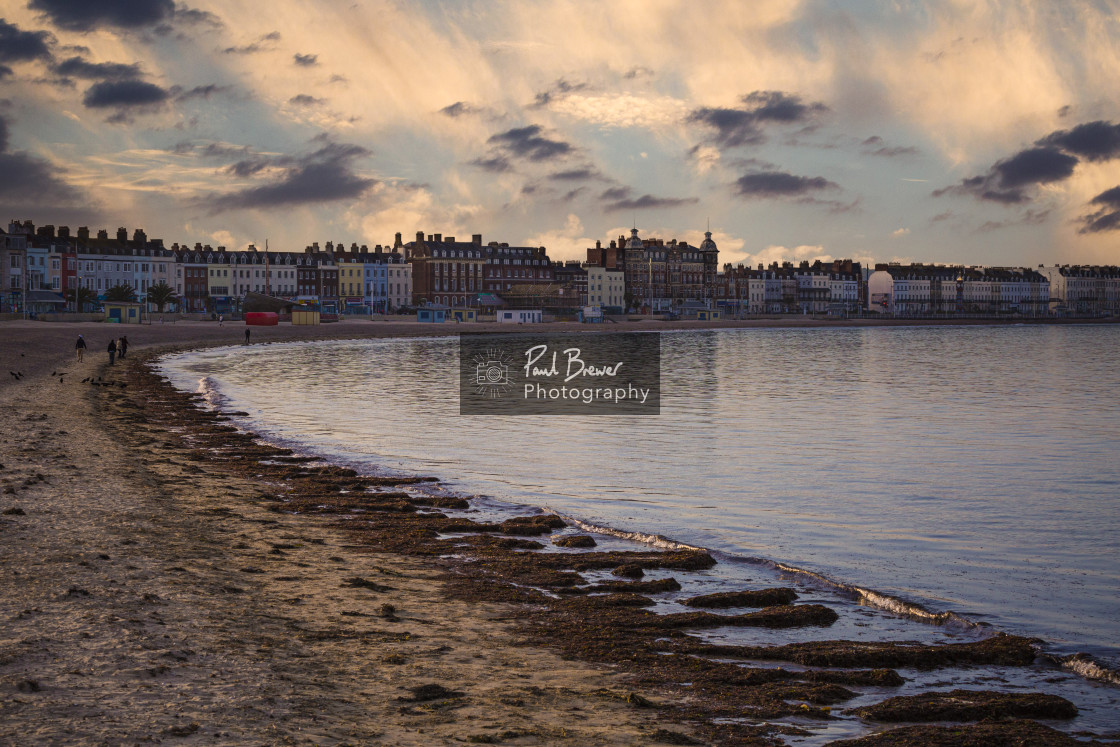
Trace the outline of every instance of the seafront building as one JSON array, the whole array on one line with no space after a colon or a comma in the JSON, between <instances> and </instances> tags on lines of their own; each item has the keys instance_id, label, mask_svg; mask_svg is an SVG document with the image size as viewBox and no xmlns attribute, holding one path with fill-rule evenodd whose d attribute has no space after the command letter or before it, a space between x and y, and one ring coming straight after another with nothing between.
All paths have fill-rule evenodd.
<instances>
[{"instance_id":1,"label":"seafront building","mask_svg":"<svg viewBox=\"0 0 1120 747\"><path fill-rule=\"evenodd\" d=\"M605 247L597 241L596 246L587 250L587 266L622 272L626 306L645 309L653 313L670 312L691 302L708 307L714 306L718 271L718 250L709 230L698 248L676 240L666 241L654 238L640 239L638 228L633 228L629 239L622 236Z\"/></svg>"},{"instance_id":2,"label":"seafront building","mask_svg":"<svg viewBox=\"0 0 1120 747\"><path fill-rule=\"evenodd\" d=\"M886 312L899 316L949 315L958 314L1045 316L1049 313L1051 291L1049 278L1035 270L1023 268L996 268L891 263L878 265L868 279L868 310Z\"/></svg>"},{"instance_id":3,"label":"seafront building","mask_svg":"<svg viewBox=\"0 0 1120 747\"><path fill-rule=\"evenodd\" d=\"M862 292L862 271L860 263L845 259L826 263L818 260L810 264L807 260L795 265L789 262L773 263L767 267L761 264L755 269L727 264L718 279L718 297L726 312L733 315L781 314L785 313L851 315L860 312Z\"/></svg>"},{"instance_id":4,"label":"seafront building","mask_svg":"<svg viewBox=\"0 0 1120 747\"><path fill-rule=\"evenodd\" d=\"M40 313L95 309L111 297L131 296L145 303L152 288L167 285L174 297L169 310L215 314L237 312L249 292L315 305L324 315L385 313L431 304L492 314L499 308L536 309L564 318L574 318L583 307L597 307L608 313L636 312L690 314L705 309L731 317L774 314L934 316L1083 316L1120 315L1120 267L1071 265L1031 268L885 263L866 268L851 260L773 263L754 267L726 264L718 271L718 249L709 231L700 245L640 236L637 228L613 241L588 248L586 261L552 262L545 247L514 246L473 235L470 241L420 232L407 245L399 232L390 246L315 242L300 251L273 251L252 246L238 252L203 244L167 246L138 228L95 231L12 220L0 234L0 312Z\"/></svg>"}]
</instances>

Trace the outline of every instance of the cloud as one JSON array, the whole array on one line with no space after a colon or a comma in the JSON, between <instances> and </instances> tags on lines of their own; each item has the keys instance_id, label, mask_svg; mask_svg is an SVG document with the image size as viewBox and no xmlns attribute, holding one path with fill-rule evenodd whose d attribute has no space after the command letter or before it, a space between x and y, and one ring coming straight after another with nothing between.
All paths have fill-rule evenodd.
<instances>
[{"instance_id":1,"label":"cloud","mask_svg":"<svg viewBox=\"0 0 1120 747\"><path fill-rule=\"evenodd\" d=\"M1088 204L1100 206L1097 210L1081 217L1080 220L1082 224L1077 233L1086 234L1120 230L1120 185L1103 192L1092 199Z\"/></svg>"},{"instance_id":2,"label":"cloud","mask_svg":"<svg viewBox=\"0 0 1120 747\"><path fill-rule=\"evenodd\" d=\"M482 110L466 102L458 101L439 110L440 113L452 118L457 118L464 115L473 114L481 112Z\"/></svg>"},{"instance_id":3,"label":"cloud","mask_svg":"<svg viewBox=\"0 0 1120 747\"><path fill-rule=\"evenodd\" d=\"M863 147L863 155L870 155L888 157L893 157L911 155L916 155L920 152L917 148L910 146L888 146L880 136L876 135L867 138L859 144Z\"/></svg>"},{"instance_id":4,"label":"cloud","mask_svg":"<svg viewBox=\"0 0 1120 747\"><path fill-rule=\"evenodd\" d=\"M837 189L838 185L822 177L806 177L778 171L748 173L736 180L736 191L740 196L769 198L805 195L813 191Z\"/></svg>"},{"instance_id":5,"label":"cloud","mask_svg":"<svg viewBox=\"0 0 1120 747\"><path fill-rule=\"evenodd\" d=\"M745 106L741 109L704 107L692 111L686 118L686 122L702 124L715 131L711 141L715 144L727 148L758 144L766 141L762 126L767 123L787 124L809 122L818 114L829 110L823 103L817 102L806 104L798 96L778 91L755 91L741 98Z\"/></svg>"},{"instance_id":6,"label":"cloud","mask_svg":"<svg viewBox=\"0 0 1120 747\"><path fill-rule=\"evenodd\" d=\"M268 209L355 199L379 182L375 179L362 177L354 172L353 161L371 155L370 151L358 145L329 142L310 154L297 157L282 156L272 159L261 157L258 161L262 166L277 165L284 167L284 173L271 183L214 196L206 201L214 213L235 209L256 208Z\"/></svg>"},{"instance_id":7,"label":"cloud","mask_svg":"<svg viewBox=\"0 0 1120 747\"><path fill-rule=\"evenodd\" d=\"M891 233L892 238L900 238L909 234L911 230L908 228L899 228Z\"/></svg>"},{"instance_id":8,"label":"cloud","mask_svg":"<svg viewBox=\"0 0 1120 747\"><path fill-rule=\"evenodd\" d=\"M209 100L212 95L228 92L232 90L232 86L228 86L213 84L209 84L201 86L197 86L185 91L175 88L171 91L175 93L175 101L183 101L199 98Z\"/></svg>"},{"instance_id":9,"label":"cloud","mask_svg":"<svg viewBox=\"0 0 1120 747\"><path fill-rule=\"evenodd\" d=\"M1076 155L1088 161L1105 161L1120 156L1120 125L1102 121L1094 121L1079 125L1069 130L1056 131L1038 141L1037 145L1058 147L1065 151Z\"/></svg>"},{"instance_id":10,"label":"cloud","mask_svg":"<svg viewBox=\"0 0 1120 747\"><path fill-rule=\"evenodd\" d=\"M228 47L223 50L223 54L238 54L242 55L253 54L271 49L272 43L281 40L281 35L278 31L274 31L260 37L252 43L242 46L234 46Z\"/></svg>"},{"instance_id":11,"label":"cloud","mask_svg":"<svg viewBox=\"0 0 1120 747\"><path fill-rule=\"evenodd\" d=\"M503 173L513 171L512 165L508 159L500 155L496 155L491 157L473 159L469 164L493 173Z\"/></svg>"},{"instance_id":12,"label":"cloud","mask_svg":"<svg viewBox=\"0 0 1120 747\"><path fill-rule=\"evenodd\" d=\"M0 64L0 80L6 77L14 74L14 71L9 67L5 65Z\"/></svg>"},{"instance_id":13,"label":"cloud","mask_svg":"<svg viewBox=\"0 0 1120 747\"><path fill-rule=\"evenodd\" d=\"M87 32L103 26L114 26L124 28L140 28L171 19L175 11L173 0L31 0L27 7L44 13L57 27L73 31Z\"/></svg>"},{"instance_id":14,"label":"cloud","mask_svg":"<svg viewBox=\"0 0 1120 747\"><path fill-rule=\"evenodd\" d=\"M569 83L566 79L560 78L553 84L552 88L542 92L537 93L534 101L528 108L544 108L554 101L558 100L571 93L588 89L589 85L585 83Z\"/></svg>"},{"instance_id":15,"label":"cloud","mask_svg":"<svg viewBox=\"0 0 1120 747\"><path fill-rule=\"evenodd\" d=\"M53 65L53 71L60 76L107 81L118 81L137 78L141 76L141 70L139 64L108 63L91 63L78 56L74 56Z\"/></svg>"},{"instance_id":16,"label":"cloud","mask_svg":"<svg viewBox=\"0 0 1120 747\"><path fill-rule=\"evenodd\" d=\"M22 152L9 152L9 124L7 119L0 115L0 171L4 176L0 181L0 200L13 209L21 209L26 206L43 211L68 206L83 206L88 203L79 192L57 176L59 169L47 161Z\"/></svg>"},{"instance_id":17,"label":"cloud","mask_svg":"<svg viewBox=\"0 0 1120 747\"><path fill-rule=\"evenodd\" d=\"M138 80L129 79L116 81L102 81L90 87L83 98L83 104L88 108L118 108L122 109L139 108L148 108L161 105L170 97L170 92L154 84Z\"/></svg>"},{"instance_id":18,"label":"cloud","mask_svg":"<svg viewBox=\"0 0 1120 747\"><path fill-rule=\"evenodd\" d=\"M177 22L190 25L206 25L216 28L221 28L223 24L220 18L212 12L190 8L184 5L180 5L175 8L174 18Z\"/></svg>"},{"instance_id":19,"label":"cloud","mask_svg":"<svg viewBox=\"0 0 1120 747\"><path fill-rule=\"evenodd\" d=\"M325 99L318 98L305 94L299 94L290 98L288 103L298 106L316 106L325 103Z\"/></svg>"},{"instance_id":20,"label":"cloud","mask_svg":"<svg viewBox=\"0 0 1120 747\"><path fill-rule=\"evenodd\" d=\"M626 198L633 192L629 187L614 187L606 190L600 195L600 200L608 200L617 202Z\"/></svg>"},{"instance_id":21,"label":"cloud","mask_svg":"<svg viewBox=\"0 0 1120 747\"><path fill-rule=\"evenodd\" d=\"M564 225L559 229L543 231L524 239L523 246L541 246L546 247L549 257L554 261L571 260L575 259L582 260L586 259L586 249L594 245L594 239L585 236L585 229L579 217L573 212L566 217Z\"/></svg>"},{"instance_id":22,"label":"cloud","mask_svg":"<svg viewBox=\"0 0 1120 747\"><path fill-rule=\"evenodd\" d=\"M696 198L668 198L656 197L649 194L645 194L635 199L621 199L603 206L603 211L608 213L623 210L666 209L678 207L685 205L695 204L700 201Z\"/></svg>"},{"instance_id":23,"label":"cloud","mask_svg":"<svg viewBox=\"0 0 1120 747\"><path fill-rule=\"evenodd\" d=\"M1006 204L1018 204L1031 199L1031 188L1041 184L1064 180L1071 176L1079 159L1067 154L1054 147L1047 146L1030 148L997 162L984 174L964 179L960 184L934 191L934 197L949 193L973 194L981 199Z\"/></svg>"},{"instance_id":24,"label":"cloud","mask_svg":"<svg viewBox=\"0 0 1120 747\"><path fill-rule=\"evenodd\" d=\"M1098 120L1078 125L1070 129L1055 131L1040 139L1033 146L995 163L986 173L964 179L959 184L934 191L934 196L949 194L970 194L981 199L1006 204L1019 204L1033 199L1037 185L1067 180L1081 159L1092 162L1106 161L1120 157L1120 125Z\"/></svg>"},{"instance_id":25,"label":"cloud","mask_svg":"<svg viewBox=\"0 0 1120 747\"><path fill-rule=\"evenodd\" d=\"M557 140L552 140L541 136L542 128L537 125L530 125L525 127L512 129L492 136L488 139L488 143L504 149L510 154L537 162L566 157L574 150L569 143Z\"/></svg>"},{"instance_id":26,"label":"cloud","mask_svg":"<svg viewBox=\"0 0 1120 747\"><path fill-rule=\"evenodd\" d=\"M53 35L44 31L24 31L0 18L0 62L19 62L37 60L49 60L52 56L49 47L54 41ZM10 74L11 69L7 68Z\"/></svg>"},{"instance_id":27,"label":"cloud","mask_svg":"<svg viewBox=\"0 0 1120 747\"><path fill-rule=\"evenodd\" d=\"M318 56L314 54L304 54L296 53L294 56L294 63L297 65L307 67L312 67L318 65Z\"/></svg>"},{"instance_id":28,"label":"cloud","mask_svg":"<svg viewBox=\"0 0 1120 747\"><path fill-rule=\"evenodd\" d=\"M627 71L623 76L624 79L631 80L643 77L652 76L654 72L648 68L637 66Z\"/></svg>"},{"instance_id":29,"label":"cloud","mask_svg":"<svg viewBox=\"0 0 1120 747\"><path fill-rule=\"evenodd\" d=\"M591 168L578 168L554 173L549 175L548 179L556 181L575 181L599 179L603 178L599 172Z\"/></svg>"}]
</instances>

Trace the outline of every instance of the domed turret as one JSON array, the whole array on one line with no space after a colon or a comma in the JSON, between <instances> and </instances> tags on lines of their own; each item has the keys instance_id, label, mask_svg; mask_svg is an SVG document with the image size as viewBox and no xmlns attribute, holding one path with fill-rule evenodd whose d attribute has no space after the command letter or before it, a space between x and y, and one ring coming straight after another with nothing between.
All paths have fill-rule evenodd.
<instances>
[{"instance_id":1,"label":"domed turret","mask_svg":"<svg viewBox=\"0 0 1120 747\"><path fill-rule=\"evenodd\" d=\"M710 230L705 232L705 239L701 243L699 247L700 251L718 251L717 245L712 238L712 234Z\"/></svg>"},{"instance_id":2,"label":"domed turret","mask_svg":"<svg viewBox=\"0 0 1120 747\"><path fill-rule=\"evenodd\" d=\"M631 232L631 238L627 241L626 248L631 249L642 249L644 245L638 237L638 228L633 228Z\"/></svg>"}]
</instances>

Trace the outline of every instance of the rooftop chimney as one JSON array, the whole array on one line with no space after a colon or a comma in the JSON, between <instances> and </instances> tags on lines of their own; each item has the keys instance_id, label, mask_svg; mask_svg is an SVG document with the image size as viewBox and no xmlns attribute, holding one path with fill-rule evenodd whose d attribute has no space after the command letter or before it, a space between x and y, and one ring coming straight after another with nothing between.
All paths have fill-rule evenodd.
<instances>
[{"instance_id":1,"label":"rooftop chimney","mask_svg":"<svg viewBox=\"0 0 1120 747\"><path fill-rule=\"evenodd\" d=\"M102 240L108 240L108 235L107 230L102 229L97 232L97 239Z\"/></svg>"},{"instance_id":2,"label":"rooftop chimney","mask_svg":"<svg viewBox=\"0 0 1120 747\"><path fill-rule=\"evenodd\" d=\"M482 245L482 234L472 234L472 243L476 245Z\"/></svg>"},{"instance_id":3,"label":"rooftop chimney","mask_svg":"<svg viewBox=\"0 0 1120 747\"><path fill-rule=\"evenodd\" d=\"M123 243L128 242L128 234L127 229L123 227L119 227L117 231L117 241Z\"/></svg>"},{"instance_id":4,"label":"rooftop chimney","mask_svg":"<svg viewBox=\"0 0 1120 747\"><path fill-rule=\"evenodd\" d=\"M85 226L82 226L77 229L77 238L82 241L88 241L90 234L89 228Z\"/></svg>"}]
</instances>

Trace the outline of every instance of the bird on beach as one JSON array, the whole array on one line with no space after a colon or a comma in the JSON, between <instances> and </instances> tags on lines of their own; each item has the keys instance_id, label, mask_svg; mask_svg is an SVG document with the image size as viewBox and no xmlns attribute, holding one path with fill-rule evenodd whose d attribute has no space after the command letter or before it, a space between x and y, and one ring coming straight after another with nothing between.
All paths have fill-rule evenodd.
<instances>
[{"instance_id":1,"label":"bird on beach","mask_svg":"<svg viewBox=\"0 0 1120 747\"><path fill-rule=\"evenodd\" d=\"M58 374L57 373L56 371L52 371L51 376L53 377Z\"/></svg>"},{"instance_id":2,"label":"bird on beach","mask_svg":"<svg viewBox=\"0 0 1120 747\"><path fill-rule=\"evenodd\" d=\"M22 374L10 370L9 372L12 377L16 380L20 380Z\"/></svg>"},{"instance_id":3,"label":"bird on beach","mask_svg":"<svg viewBox=\"0 0 1120 747\"><path fill-rule=\"evenodd\" d=\"M89 382L91 379L91 377L86 377L79 383L84 383L82 384Z\"/></svg>"}]
</instances>

